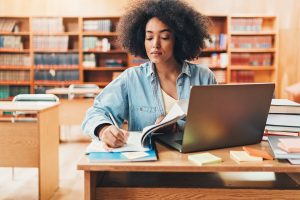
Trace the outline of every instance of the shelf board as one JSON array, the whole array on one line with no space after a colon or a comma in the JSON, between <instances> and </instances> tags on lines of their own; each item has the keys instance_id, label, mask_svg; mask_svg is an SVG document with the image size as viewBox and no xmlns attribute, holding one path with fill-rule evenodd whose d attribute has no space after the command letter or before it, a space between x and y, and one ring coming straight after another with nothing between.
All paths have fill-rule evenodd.
<instances>
[{"instance_id":1,"label":"shelf board","mask_svg":"<svg viewBox=\"0 0 300 200\"><path fill-rule=\"evenodd\" d=\"M222 70L226 71L227 69L227 67L221 67L217 66L219 67L209 67L210 70Z\"/></svg>"},{"instance_id":2,"label":"shelf board","mask_svg":"<svg viewBox=\"0 0 300 200\"><path fill-rule=\"evenodd\" d=\"M234 18L269 18L273 19L271 18L276 18L276 16L272 15L265 15L259 14L255 15L253 14L249 15L245 14L234 14L229 17Z\"/></svg>"},{"instance_id":3,"label":"shelf board","mask_svg":"<svg viewBox=\"0 0 300 200\"><path fill-rule=\"evenodd\" d=\"M227 50L228 49L224 49L210 48L206 48L201 51L203 52L226 52Z\"/></svg>"},{"instance_id":4,"label":"shelf board","mask_svg":"<svg viewBox=\"0 0 300 200\"><path fill-rule=\"evenodd\" d=\"M107 32L91 31L84 31L82 35L85 36L108 36L112 37L114 36L118 36L118 33L116 32Z\"/></svg>"},{"instance_id":5,"label":"shelf board","mask_svg":"<svg viewBox=\"0 0 300 200\"><path fill-rule=\"evenodd\" d=\"M31 68L31 66L16 66L2 65L4 66L0 66L0 70L30 70Z\"/></svg>"},{"instance_id":6,"label":"shelf board","mask_svg":"<svg viewBox=\"0 0 300 200\"><path fill-rule=\"evenodd\" d=\"M28 81L15 81L9 80L11 81L5 81L1 80L0 83L0 85L30 85L30 82Z\"/></svg>"},{"instance_id":7,"label":"shelf board","mask_svg":"<svg viewBox=\"0 0 300 200\"><path fill-rule=\"evenodd\" d=\"M110 54L127 53L126 51L122 50L112 50L108 51L94 50L85 50L82 52L87 53L97 53Z\"/></svg>"},{"instance_id":8,"label":"shelf board","mask_svg":"<svg viewBox=\"0 0 300 200\"><path fill-rule=\"evenodd\" d=\"M275 31L233 31L229 33L231 34L229 35L250 35L252 36L255 35L253 36L258 35L275 35L278 33Z\"/></svg>"},{"instance_id":9,"label":"shelf board","mask_svg":"<svg viewBox=\"0 0 300 200\"><path fill-rule=\"evenodd\" d=\"M62 86L74 84L79 84L82 82L78 81L57 81L41 80L38 80L34 81L35 86L36 85L49 86Z\"/></svg>"},{"instance_id":10,"label":"shelf board","mask_svg":"<svg viewBox=\"0 0 300 200\"><path fill-rule=\"evenodd\" d=\"M38 65L40 66L35 66L34 69L37 70L79 70L79 66L75 65L64 66L56 65Z\"/></svg>"},{"instance_id":11,"label":"shelf board","mask_svg":"<svg viewBox=\"0 0 300 200\"><path fill-rule=\"evenodd\" d=\"M30 53L30 50L28 49L22 49L24 50L16 49L12 49L4 48L0 48L0 53Z\"/></svg>"},{"instance_id":12,"label":"shelf board","mask_svg":"<svg viewBox=\"0 0 300 200\"><path fill-rule=\"evenodd\" d=\"M0 35L17 36L28 36L31 34L28 32L0 32Z\"/></svg>"},{"instance_id":13,"label":"shelf board","mask_svg":"<svg viewBox=\"0 0 300 200\"><path fill-rule=\"evenodd\" d=\"M79 36L79 32L59 32L55 33L54 31L54 33L48 32L33 32L33 36L70 36L74 35L75 36Z\"/></svg>"},{"instance_id":14,"label":"shelf board","mask_svg":"<svg viewBox=\"0 0 300 200\"><path fill-rule=\"evenodd\" d=\"M232 48L230 51L233 53L262 53L275 52L275 49L273 48L265 48L267 49L259 48L243 48L245 49L241 48Z\"/></svg>"},{"instance_id":15,"label":"shelf board","mask_svg":"<svg viewBox=\"0 0 300 200\"><path fill-rule=\"evenodd\" d=\"M245 70L260 71L270 71L275 70L275 67L273 66L246 66L236 65L232 65L231 67L230 65L230 70Z\"/></svg>"},{"instance_id":16,"label":"shelf board","mask_svg":"<svg viewBox=\"0 0 300 200\"><path fill-rule=\"evenodd\" d=\"M82 69L85 71L116 71L125 70L128 68L126 67L103 67L87 68L87 67Z\"/></svg>"},{"instance_id":17,"label":"shelf board","mask_svg":"<svg viewBox=\"0 0 300 200\"><path fill-rule=\"evenodd\" d=\"M107 86L110 82L85 82L83 83L90 84L95 84L101 87L103 87Z\"/></svg>"},{"instance_id":18,"label":"shelf board","mask_svg":"<svg viewBox=\"0 0 300 200\"><path fill-rule=\"evenodd\" d=\"M34 51L33 49L34 53L78 53L79 50L75 49L73 51L73 49L71 50L67 49L69 50L55 49L34 49Z\"/></svg>"}]
</instances>

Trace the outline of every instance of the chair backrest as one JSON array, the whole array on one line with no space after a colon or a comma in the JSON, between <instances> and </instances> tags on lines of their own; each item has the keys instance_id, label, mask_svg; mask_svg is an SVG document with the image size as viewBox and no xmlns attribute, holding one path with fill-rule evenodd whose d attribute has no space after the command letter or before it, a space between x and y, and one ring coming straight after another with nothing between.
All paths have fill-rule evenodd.
<instances>
[{"instance_id":1,"label":"chair backrest","mask_svg":"<svg viewBox=\"0 0 300 200\"><path fill-rule=\"evenodd\" d=\"M91 98L95 97L96 93L93 91L99 91L100 89L98 85L94 84L71 84L68 89L69 91L68 97L69 99L73 99L74 97L78 95L78 96L82 96ZM77 92L75 92L79 90L85 90L88 92L84 92L79 94Z\"/></svg>"},{"instance_id":2,"label":"chair backrest","mask_svg":"<svg viewBox=\"0 0 300 200\"><path fill-rule=\"evenodd\" d=\"M53 94L19 94L14 97L12 101L14 102L21 101L26 101L43 102L59 102L59 98Z\"/></svg>"},{"instance_id":3,"label":"chair backrest","mask_svg":"<svg viewBox=\"0 0 300 200\"><path fill-rule=\"evenodd\" d=\"M14 97L12 101L15 102L36 102L59 102L59 98L55 95L51 94L19 94ZM13 116L12 121L15 121L15 118L19 116L30 114L36 114L36 112L32 112L28 111L24 112L25 111L19 112L21 111L16 111L12 113ZM36 117L32 117L34 118L25 118L18 121L36 121Z\"/></svg>"}]
</instances>

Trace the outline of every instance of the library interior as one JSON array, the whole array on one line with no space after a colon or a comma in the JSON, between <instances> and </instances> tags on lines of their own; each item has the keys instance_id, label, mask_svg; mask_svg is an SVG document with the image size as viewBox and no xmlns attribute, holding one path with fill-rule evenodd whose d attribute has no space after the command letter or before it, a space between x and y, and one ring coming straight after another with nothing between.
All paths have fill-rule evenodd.
<instances>
[{"instance_id":1,"label":"library interior","mask_svg":"<svg viewBox=\"0 0 300 200\"><path fill-rule=\"evenodd\" d=\"M280 199L300 199L300 1L294 0L90 0L9 0L0 0L0 199L49 199L53 200L78 199ZM169 56L168 45L174 45Z\"/></svg>"}]
</instances>

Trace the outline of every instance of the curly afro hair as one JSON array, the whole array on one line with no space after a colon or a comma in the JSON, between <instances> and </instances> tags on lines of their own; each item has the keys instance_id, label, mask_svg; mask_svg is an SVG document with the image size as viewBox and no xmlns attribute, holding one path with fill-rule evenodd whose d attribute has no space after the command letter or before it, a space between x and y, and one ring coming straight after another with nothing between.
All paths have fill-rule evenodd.
<instances>
[{"instance_id":1,"label":"curly afro hair","mask_svg":"<svg viewBox=\"0 0 300 200\"><path fill-rule=\"evenodd\" d=\"M145 28L147 23L151 18L156 17L159 19L169 27L173 33L175 37L174 56L177 61L181 62L185 60L191 60L199 57L202 50L205 46L205 39L210 39L208 29L211 22L208 17L201 14L184 2L177 0L138 0L132 1L127 10L121 18L118 24L117 30L119 34L118 40L125 50L134 55L144 58L148 58L146 52L144 44L145 36Z\"/></svg>"}]
</instances>

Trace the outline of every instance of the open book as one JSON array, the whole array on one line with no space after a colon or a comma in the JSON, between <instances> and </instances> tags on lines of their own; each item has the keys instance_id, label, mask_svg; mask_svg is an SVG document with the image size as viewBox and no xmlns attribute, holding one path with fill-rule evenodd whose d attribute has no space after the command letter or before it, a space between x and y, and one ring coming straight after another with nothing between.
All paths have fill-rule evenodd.
<instances>
[{"instance_id":1,"label":"open book","mask_svg":"<svg viewBox=\"0 0 300 200\"><path fill-rule=\"evenodd\" d=\"M153 133L157 130L161 128L172 124L185 117L187 112L188 102L187 100L181 100L174 104L173 106L169 112L162 121L156 124L145 127L142 131L143 132L132 132L134 131L129 132L129 136L126 144L122 147L118 148L115 148L111 151L115 152L136 151L149 151L152 147L151 143L151 139L152 135L159 134L163 134L161 133ZM106 152L106 151L103 147L102 143L103 142L98 139L94 139L88 146L86 150L86 153L97 152Z\"/></svg>"}]
</instances>

